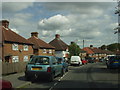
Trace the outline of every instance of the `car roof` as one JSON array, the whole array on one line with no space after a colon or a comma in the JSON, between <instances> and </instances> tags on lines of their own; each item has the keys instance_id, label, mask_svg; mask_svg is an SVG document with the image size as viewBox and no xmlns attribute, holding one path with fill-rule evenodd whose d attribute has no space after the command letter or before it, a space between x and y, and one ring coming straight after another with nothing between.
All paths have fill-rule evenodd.
<instances>
[{"instance_id":1,"label":"car roof","mask_svg":"<svg viewBox=\"0 0 120 90\"><path fill-rule=\"evenodd\" d=\"M45 56L37 55L32 57L49 57L49 58L54 56Z\"/></svg>"}]
</instances>

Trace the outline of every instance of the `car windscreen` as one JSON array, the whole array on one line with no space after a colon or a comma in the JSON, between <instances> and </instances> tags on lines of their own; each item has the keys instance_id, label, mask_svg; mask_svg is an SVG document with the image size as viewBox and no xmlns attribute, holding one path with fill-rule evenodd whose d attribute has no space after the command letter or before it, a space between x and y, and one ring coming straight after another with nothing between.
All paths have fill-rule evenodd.
<instances>
[{"instance_id":1,"label":"car windscreen","mask_svg":"<svg viewBox=\"0 0 120 90\"><path fill-rule=\"evenodd\" d=\"M49 63L49 58L47 57L32 57L29 63L30 64L35 64L44 65L48 65Z\"/></svg>"},{"instance_id":2,"label":"car windscreen","mask_svg":"<svg viewBox=\"0 0 120 90\"><path fill-rule=\"evenodd\" d=\"M110 57L109 60L112 61L117 61L115 60L120 61L120 57L118 56L112 56L114 57Z\"/></svg>"}]
</instances>

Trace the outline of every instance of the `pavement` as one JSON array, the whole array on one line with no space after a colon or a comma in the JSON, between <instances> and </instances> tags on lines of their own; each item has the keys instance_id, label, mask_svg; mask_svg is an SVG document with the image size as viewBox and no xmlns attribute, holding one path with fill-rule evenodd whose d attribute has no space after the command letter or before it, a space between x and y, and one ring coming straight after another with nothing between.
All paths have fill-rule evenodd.
<instances>
[{"instance_id":1,"label":"pavement","mask_svg":"<svg viewBox=\"0 0 120 90\"><path fill-rule=\"evenodd\" d=\"M15 88L23 88L27 85L30 85L32 83L30 81L26 81L24 72L20 73L17 73L8 75L4 75L1 77L5 80L7 80L11 82L14 89Z\"/></svg>"}]
</instances>

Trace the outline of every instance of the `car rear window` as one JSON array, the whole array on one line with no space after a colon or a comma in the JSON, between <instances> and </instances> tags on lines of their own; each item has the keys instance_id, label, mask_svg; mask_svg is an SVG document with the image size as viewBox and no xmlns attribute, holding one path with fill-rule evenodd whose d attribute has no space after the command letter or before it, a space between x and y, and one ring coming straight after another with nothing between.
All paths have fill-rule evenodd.
<instances>
[{"instance_id":1,"label":"car rear window","mask_svg":"<svg viewBox=\"0 0 120 90\"><path fill-rule=\"evenodd\" d=\"M29 63L30 64L37 64L44 65L48 65L49 63L49 58L47 57L32 57Z\"/></svg>"},{"instance_id":2,"label":"car rear window","mask_svg":"<svg viewBox=\"0 0 120 90\"><path fill-rule=\"evenodd\" d=\"M120 62L120 56L114 56L109 58L110 61L119 60Z\"/></svg>"}]
</instances>

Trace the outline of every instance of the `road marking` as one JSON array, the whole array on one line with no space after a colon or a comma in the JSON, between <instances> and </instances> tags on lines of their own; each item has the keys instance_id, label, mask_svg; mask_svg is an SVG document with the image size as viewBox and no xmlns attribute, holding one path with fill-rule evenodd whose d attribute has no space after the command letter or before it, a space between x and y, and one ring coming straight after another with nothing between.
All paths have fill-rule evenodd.
<instances>
[{"instance_id":1,"label":"road marking","mask_svg":"<svg viewBox=\"0 0 120 90\"><path fill-rule=\"evenodd\" d=\"M26 86L31 84L31 82L27 82L27 83L21 85L15 88L24 88Z\"/></svg>"},{"instance_id":2,"label":"road marking","mask_svg":"<svg viewBox=\"0 0 120 90\"><path fill-rule=\"evenodd\" d=\"M58 78L58 82L54 83L54 85L48 90L52 90L61 80L62 78L63 80L64 76L65 76L69 73L67 71L62 77L61 76L59 80Z\"/></svg>"}]
</instances>

